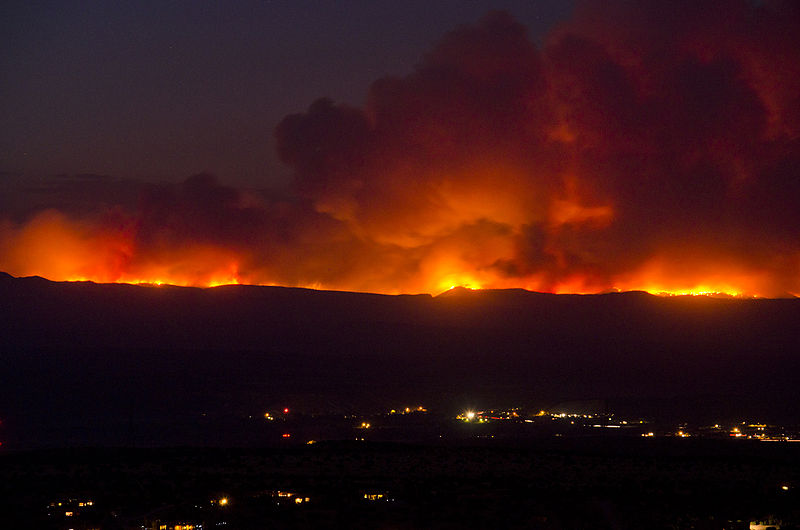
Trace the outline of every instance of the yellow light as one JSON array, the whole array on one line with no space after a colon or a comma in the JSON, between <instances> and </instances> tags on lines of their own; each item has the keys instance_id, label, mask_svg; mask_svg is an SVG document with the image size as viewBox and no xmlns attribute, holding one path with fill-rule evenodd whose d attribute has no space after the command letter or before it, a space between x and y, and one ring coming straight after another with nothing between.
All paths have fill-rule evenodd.
<instances>
[{"instance_id":1,"label":"yellow light","mask_svg":"<svg viewBox=\"0 0 800 530\"><path fill-rule=\"evenodd\" d=\"M784 485L780 487L782 488L781 489L785 491L788 491L790 489L788 485Z\"/></svg>"},{"instance_id":2,"label":"yellow light","mask_svg":"<svg viewBox=\"0 0 800 530\"><path fill-rule=\"evenodd\" d=\"M718 290L702 288L698 288L696 289L674 290L664 290L656 291L646 290L651 294L670 297L679 296L713 297L716 296L725 296L741 298L746 297L741 291L735 290Z\"/></svg>"},{"instance_id":3,"label":"yellow light","mask_svg":"<svg viewBox=\"0 0 800 530\"><path fill-rule=\"evenodd\" d=\"M222 506L227 505L229 501L228 502L228 498L224 497L219 500L219 504Z\"/></svg>"},{"instance_id":4,"label":"yellow light","mask_svg":"<svg viewBox=\"0 0 800 530\"><path fill-rule=\"evenodd\" d=\"M301 504L303 502L303 498L297 497L294 500L296 504Z\"/></svg>"},{"instance_id":5,"label":"yellow light","mask_svg":"<svg viewBox=\"0 0 800 530\"><path fill-rule=\"evenodd\" d=\"M482 288L482 283L478 278L469 274L455 273L451 273L449 274L445 274L436 284L435 291L440 292L452 290L458 287L461 287L468 290L476 290Z\"/></svg>"}]
</instances>

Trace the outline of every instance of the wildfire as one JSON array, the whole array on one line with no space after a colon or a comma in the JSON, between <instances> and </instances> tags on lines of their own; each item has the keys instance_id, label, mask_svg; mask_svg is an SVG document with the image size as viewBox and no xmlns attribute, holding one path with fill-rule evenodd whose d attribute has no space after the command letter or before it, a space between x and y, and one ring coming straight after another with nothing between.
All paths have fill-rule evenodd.
<instances>
[{"instance_id":1,"label":"wildfire","mask_svg":"<svg viewBox=\"0 0 800 530\"><path fill-rule=\"evenodd\" d=\"M652 292L650 293L665 296L696 296L719 297L757 297L757 295L752 295L746 296L737 291L723 291L699 289L690 289L692 290L674 291L662 291Z\"/></svg>"},{"instance_id":2,"label":"wildfire","mask_svg":"<svg viewBox=\"0 0 800 530\"><path fill-rule=\"evenodd\" d=\"M56 281L79 282L112 283L148 286L214 287L229 285L238 285L243 284L236 275L226 275L222 271L217 274L213 274L207 279L194 279L189 277L173 276L160 276L150 277L130 276L122 275L113 280L108 280L101 276L96 278L81 276L58 278L47 278ZM268 285L266 284L256 284L259 285Z\"/></svg>"},{"instance_id":3,"label":"wildfire","mask_svg":"<svg viewBox=\"0 0 800 530\"><path fill-rule=\"evenodd\" d=\"M461 287L472 290L478 290L482 288L480 283L471 278L469 275L450 275L438 282L439 291L451 290L457 287Z\"/></svg>"},{"instance_id":4,"label":"wildfire","mask_svg":"<svg viewBox=\"0 0 800 530\"><path fill-rule=\"evenodd\" d=\"M667 288L645 284L625 289L616 288L592 290L582 287L580 280L570 283L563 283L550 290L539 289L526 286L518 286L532 291L549 292L556 294L597 294L610 291L643 291L653 295L668 297L687 296L721 298L758 298L762 296L754 292L747 292L727 286L712 287L706 286L687 288ZM55 281L108 283L115 283L157 287L162 286L174 286L210 288L227 285L249 285L272 286L279 284L271 282L243 282L237 277L220 275L206 281L194 281L179 277L137 278L122 277L110 282L101 278L82 277L48 278ZM436 294L460 288L471 290L514 288L503 282L482 284L472 280L470 274L452 274L435 283L438 287L427 294ZM311 284L286 285L292 287L298 287L319 290L350 290L345 287L336 285L328 286L316 282ZM375 289L370 291L383 294L404 294L403 290L390 289ZM454 280L461 277L462 281Z\"/></svg>"},{"instance_id":5,"label":"wildfire","mask_svg":"<svg viewBox=\"0 0 800 530\"><path fill-rule=\"evenodd\" d=\"M666 255L651 259L633 272L600 276L580 271L553 278L539 271L509 275L495 265L499 262L514 259L514 233L491 234L480 240L477 248L467 240L448 241L412 261L402 260L403 254L385 272L377 262L364 269L365 274L334 276L327 279L294 277L282 269L271 269L252 265L254 258L245 251L208 244L184 244L171 248L145 249L130 231L114 235L105 227L89 227L52 212L46 212L25 226L0 232L0 269L16 276L40 276L56 281L90 281L100 283L122 283L158 286L165 285L208 287L243 284L260 285L279 285L320 289L366 291L386 294L419 293L437 294L458 286L470 289L524 288L528 290L564 294L590 294L615 290L626 291L639 290L662 296L767 297L772 295L769 273L749 270L743 265L725 265L716 259L703 257L701 252L696 252L688 265L685 257L675 260ZM416 272L397 275L406 268ZM302 258L320 260L319 255Z\"/></svg>"},{"instance_id":6,"label":"wildfire","mask_svg":"<svg viewBox=\"0 0 800 530\"><path fill-rule=\"evenodd\" d=\"M661 2L588 3L537 47L511 15L493 11L474 25L449 32L409 75L373 82L363 109L321 98L300 113L288 115L274 129L278 155L293 174L287 197L234 189L203 173L174 184L142 185L139 205L122 207L106 196L94 207L74 203L88 185L71 190L63 178L20 215L0 216L0 270L16 276L37 275L57 280L210 287L229 284L275 285L382 293L440 293L457 286L473 289L523 288L532 291L584 294L638 290L665 296L780 297L800 293L800 193L796 169L800 157L797 100L800 60L797 20L780 2L739 2L739 9L670 6ZM653 32L652 20L668 24Z\"/></svg>"}]
</instances>

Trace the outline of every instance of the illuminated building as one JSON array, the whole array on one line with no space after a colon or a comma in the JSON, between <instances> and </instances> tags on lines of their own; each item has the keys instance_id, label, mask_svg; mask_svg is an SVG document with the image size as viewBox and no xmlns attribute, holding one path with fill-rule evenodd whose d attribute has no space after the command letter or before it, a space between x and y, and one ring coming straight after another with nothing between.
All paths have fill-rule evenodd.
<instances>
[{"instance_id":1,"label":"illuminated building","mask_svg":"<svg viewBox=\"0 0 800 530\"><path fill-rule=\"evenodd\" d=\"M91 528L90 522L96 519L97 512L95 503L92 499L68 498L50 502L47 507L47 511L48 517L54 520L68 520L70 527Z\"/></svg>"}]
</instances>

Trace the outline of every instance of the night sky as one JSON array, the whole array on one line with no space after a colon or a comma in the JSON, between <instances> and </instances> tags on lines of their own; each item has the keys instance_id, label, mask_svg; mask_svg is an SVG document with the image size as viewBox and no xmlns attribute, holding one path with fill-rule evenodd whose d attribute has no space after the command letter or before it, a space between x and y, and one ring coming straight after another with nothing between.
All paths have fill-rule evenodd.
<instances>
[{"instance_id":1,"label":"night sky","mask_svg":"<svg viewBox=\"0 0 800 530\"><path fill-rule=\"evenodd\" d=\"M407 75L428 49L450 28L473 23L490 9L505 9L528 27L532 39L541 39L548 28L569 14L572 1L377 1L313 1L159 2L110 3L102 1L72 2L4 2L0 18L2 129L0 133L0 171L27 176L88 173L135 179L176 181L206 170L219 176L224 182L246 187L281 187L289 181L290 171L276 157L272 130L286 114L301 111L319 97L361 106L372 82L387 75Z\"/></svg>"},{"instance_id":2,"label":"night sky","mask_svg":"<svg viewBox=\"0 0 800 530\"><path fill-rule=\"evenodd\" d=\"M7 5L2 14L3 126L0 138L0 269L17 276L38 275L55 280L168 283L203 286L245 283L393 293L438 293L452 286L525 289L561 293L645 290L654 293L787 297L800 294L800 11L792 1L634 2L577 2L298 3L138 4L127 8L97 4Z\"/></svg>"}]
</instances>

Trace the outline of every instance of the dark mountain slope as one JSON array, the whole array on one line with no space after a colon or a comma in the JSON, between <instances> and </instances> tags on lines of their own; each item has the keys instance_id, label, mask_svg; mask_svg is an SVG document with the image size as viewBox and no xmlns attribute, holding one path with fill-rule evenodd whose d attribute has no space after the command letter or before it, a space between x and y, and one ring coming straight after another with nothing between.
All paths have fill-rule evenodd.
<instances>
[{"instance_id":1,"label":"dark mountain slope","mask_svg":"<svg viewBox=\"0 0 800 530\"><path fill-rule=\"evenodd\" d=\"M633 413L716 418L753 417L800 421L800 299L750 300L682 297L664 298L637 292L583 296L534 293L520 290L454 291L438 296L392 296L273 287L231 286L208 289L50 282L40 278L0 277L0 419L7 419L19 429L51 429L56 439L65 425L80 425L86 434L110 418L189 417L194 414L250 414L292 400L320 410L379 409L400 403L420 403L454 410L467 405L502 405L545 406L565 400L606 399L614 409Z\"/></svg>"}]
</instances>

